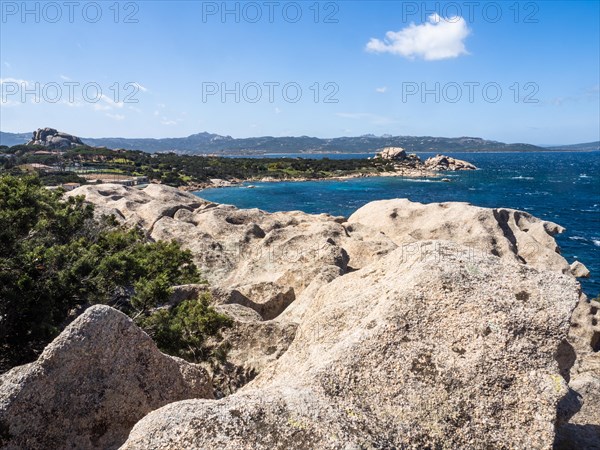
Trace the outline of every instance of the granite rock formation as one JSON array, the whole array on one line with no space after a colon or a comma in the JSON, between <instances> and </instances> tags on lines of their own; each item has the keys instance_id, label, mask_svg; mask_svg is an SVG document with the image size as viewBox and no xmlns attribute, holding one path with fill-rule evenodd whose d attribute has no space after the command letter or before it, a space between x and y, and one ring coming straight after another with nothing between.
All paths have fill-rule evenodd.
<instances>
[{"instance_id":1,"label":"granite rock formation","mask_svg":"<svg viewBox=\"0 0 600 450\"><path fill-rule=\"evenodd\" d=\"M32 363L14 368L0 377L0 447L4 449L45 449L56 448L105 449L116 448L125 441L132 426L149 412L169 403L190 398L212 398L212 385L205 370L199 366L162 354L148 335L141 330L124 314L107 306L98 305L89 308L62 332L44 351L38 360Z\"/></svg>"},{"instance_id":2,"label":"granite rock formation","mask_svg":"<svg viewBox=\"0 0 600 450\"><path fill-rule=\"evenodd\" d=\"M63 132L60 132L52 128L41 128L33 132L32 138L26 145L41 145L50 149L67 149L78 146L84 145L80 138Z\"/></svg>"}]
</instances>

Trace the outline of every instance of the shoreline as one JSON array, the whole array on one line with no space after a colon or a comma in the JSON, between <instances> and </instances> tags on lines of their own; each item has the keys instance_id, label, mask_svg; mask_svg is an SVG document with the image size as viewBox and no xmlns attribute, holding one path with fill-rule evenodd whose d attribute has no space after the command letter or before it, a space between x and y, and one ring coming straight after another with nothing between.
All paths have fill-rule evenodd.
<instances>
[{"instance_id":1,"label":"shoreline","mask_svg":"<svg viewBox=\"0 0 600 450\"><path fill-rule=\"evenodd\" d=\"M293 153L259 153L241 154L237 153L225 154L211 154L189 153L182 153L191 156L209 157L242 158L255 158L260 157L269 158L269 157L313 159L309 156L336 155L357 155L373 154L373 151L357 152L338 152L333 151L329 152ZM496 151L448 151L447 154L526 154L555 153L589 153L600 152L600 149L592 150L553 150L519 151L504 151L500 150ZM440 153L432 150L426 151L414 151L413 154L431 154ZM354 158L357 159L365 159L363 158Z\"/></svg>"},{"instance_id":2,"label":"shoreline","mask_svg":"<svg viewBox=\"0 0 600 450\"><path fill-rule=\"evenodd\" d=\"M224 180L222 184L209 182L202 183L186 186L181 186L177 189L187 192L199 192L208 189L234 187L240 187L244 183L258 182L265 183L292 182L323 181L327 181L331 180L338 181L360 178L391 177L414 178L443 178L444 171L437 171L412 169L409 173L395 172L365 173L357 173L321 178L313 178L303 177L279 179L270 177L252 178L242 180L236 179L232 181Z\"/></svg>"}]
</instances>

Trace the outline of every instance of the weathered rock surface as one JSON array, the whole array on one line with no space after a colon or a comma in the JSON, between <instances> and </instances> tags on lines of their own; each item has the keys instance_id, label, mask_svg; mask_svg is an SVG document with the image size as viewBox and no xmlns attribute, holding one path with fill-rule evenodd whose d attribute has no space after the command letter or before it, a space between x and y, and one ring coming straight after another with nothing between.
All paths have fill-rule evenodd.
<instances>
[{"instance_id":1,"label":"weathered rock surface","mask_svg":"<svg viewBox=\"0 0 600 450\"><path fill-rule=\"evenodd\" d=\"M424 163L425 168L430 170L441 171L471 170L477 170L476 166L469 162L457 159L443 155L439 154L434 157L428 158Z\"/></svg>"},{"instance_id":2,"label":"weathered rock surface","mask_svg":"<svg viewBox=\"0 0 600 450\"><path fill-rule=\"evenodd\" d=\"M586 266L582 264L582 263L578 261L574 261L571 265L571 272L575 277L580 278L588 278L590 275L590 273Z\"/></svg>"},{"instance_id":3,"label":"weathered rock surface","mask_svg":"<svg viewBox=\"0 0 600 450\"><path fill-rule=\"evenodd\" d=\"M0 377L0 447L7 449L49 449L53 448L102 449L116 448L125 441L132 426L149 412L174 401L192 398L212 398L212 386L205 370L200 367L161 353L147 334L140 329L124 314L107 306L98 305L89 308L60 334L44 351L36 362L15 368Z\"/></svg>"},{"instance_id":4,"label":"weathered rock surface","mask_svg":"<svg viewBox=\"0 0 600 450\"><path fill-rule=\"evenodd\" d=\"M67 193L66 196L76 196L83 195L89 201L95 205L97 214L115 215L117 219L129 225L139 225L151 232L156 221L163 217L172 217L176 214L181 214L180 210L191 211L201 207L208 207L211 203L201 199L194 195L161 185L151 184L142 190L113 184L104 184L100 185L85 185Z\"/></svg>"},{"instance_id":5,"label":"weathered rock surface","mask_svg":"<svg viewBox=\"0 0 600 450\"><path fill-rule=\"evenodd\" d=\"M400 147L385 147L382 151L378 152L376 156L383 159L390 160L402 160L406 159L407 155L405 150Z\"/></svg>"},{"instance_id":6,"label":"weathered rock surface","mask_svg":"<svg viewBox=\"0 0 600 450\"><path fill-rule=\"evenodd\" d=\"M565 368L563 375L569 382L570 393L563 401L559 410L559 424L557 432L556 449L595 449L600 448L600 317L600 303L582 296L571 318L571 326L567 341L560 347L559 360Z\"/></svg>"},{"instance_id":7,"label":"weathered rock surface","mask_svg":"<svg viewBox=\"0 0 600 450\"><path fill-rule=\"evenodd\" d=\"M420 241L430 239L443 239L467 245L470 253L483 253L495 255L505 259L525 263L533 267L555 270L565 273L571 273L571 268L568 263L561 255L553 236L564 231L562 227L556 224L538 219L525 212L509 209L496 209L484 208L458 202L423 204L403 199L392 199L372 202L357 210L347 221L353 226L357 224L364 225L382 233L407 252L422 252Z\"/></svg>"},{"instance_id":8,"label":"weathered rock surface","mask_svg":"<svg viewBox=\"0 0 600 450\"><path fill-rule=\"evenodd\" d=\"M549 448L590 447L597 433L598 359L600 335L590 302L579 300L579 286L573 276L583 276L587 269L578 263L571 265L561 256L553 236L564 228L516 210L479 208L465 203L420 204L404 200L375 201L358 210L349 219L298 212L270 213L215 204L165 186L152 185L142 190L110 185L77 188L68 195L85 195L102 212L115 213L122 222L143 226L154 239L176 240L191 251L209 284L218 309L234 318L235 325L224 333L224 342L231 346L230 360L236 371L232 385L221 394L236 393L219 400L191 400L172 404L148 415L134 429L125 448L407 448L435 447L446 448ZM203 287L179 287L173 297L175 303ZM567 338L569 316L577 303L572 327Z\"/></svg>"},{"instance_id":9,"label":"weathered rock surface","mask_svg":"<svg viewBox=\"0 0 600 450\"><path fill-rule=\"evenodd\" d=\"M27 145L41 145L49 148L50 149L66 149L77 146L84 145L80 138L63 132L60 132L52 128L41 128L33 132L32 138Z\"/></svg>"},{"instance_id":10,"label":"weathered rock surface","mask_svg":"<svg viewBox=\"0 0 600 450\"><path fill-rule=\"evenodd\" d=\"M399 147L386 147L381 151L376 154L375 158L379 158L397 163L396 165L397 169L400 168L416 168L423 169L423 163L421 159L415 154L407 154L403 148Z\"/></svg>"},{"instance_id":11,"label":"weathered rock surface","mask_svg":"<svg viewBox=\"0 0 600 450\"><path fill-rule=\"evenodd\" d=\"M235 449L298 448L550 448L553 444L557 402L568 392L554 355L558 346L567 336L570 314L579 297L578 284L571 275L540 270L493 256L469 256L467 247L437 240L426 248L445 247L443 261L435 253L407 254L401 247L380 260L321 287L306 311L289 350L240 391L217 402L196 400L174 403L149 414L134 427L123 449L230 448Z\"/></svg>"}]
</instances>

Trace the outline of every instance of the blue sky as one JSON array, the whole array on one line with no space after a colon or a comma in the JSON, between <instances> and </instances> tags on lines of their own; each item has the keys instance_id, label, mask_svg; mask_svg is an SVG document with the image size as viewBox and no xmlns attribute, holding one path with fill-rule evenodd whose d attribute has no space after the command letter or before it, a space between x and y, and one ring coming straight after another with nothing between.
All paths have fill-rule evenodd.
<instances>
[{"instance_id":1,"label":"blue sky","mask_svg":"<svg viewBox=\"0 0 600 450\"><path fill-rule=\"evenodd\" d=\"M354 136L370 133L380 135L476 136L503 141L542 144L564 144L598 140L600 132L599 80L600 76L600 2L394 2L226 2L169 1L115 2L29 2L25 12L21 2L2 1L0 25L1 131L27 132L46 125L81 136L174 137L205 131L238 137L269 135ZM232 12L223 16L225 7Z\"/></svg>"}]
</instances>

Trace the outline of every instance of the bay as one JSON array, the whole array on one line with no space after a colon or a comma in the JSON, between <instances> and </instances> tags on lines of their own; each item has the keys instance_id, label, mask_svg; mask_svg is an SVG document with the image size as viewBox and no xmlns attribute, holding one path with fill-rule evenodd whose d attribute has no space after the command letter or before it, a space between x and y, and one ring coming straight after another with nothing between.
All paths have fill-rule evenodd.
<instances>
[{"instance_id":1,"label":"bay","mask_svg":"<svg viewBox=\"0 0 600 450\"><path fill-rule=\"evenodd\" d=\"M460 201L486 207L507 207L526 211L537 217L557 223L566 228L566 232L556 237L562 253L570 263L577 259L584 263L592 273L590 278L581 280L584 293L594 297L600 294L600 152L537 152L533 153L460 153L448 155L472 162L478 167L478 171L448 172L443 175L451 179L449 183L430 178L414 179L395 177L382 177L296 182L253 182L234 187L202 190L197 195L210 201L229 204L242 208L259 208L270 212L291 210L347 216L370 201L381 199L404 198L424 203L454 201ZM329 155L309 155L314 158L329 157L365 157L366 155L333 154ZM421 153L423 159L432 155ZM247 189L250 183L256 188Z\"/></svg>"}]
</instances>

